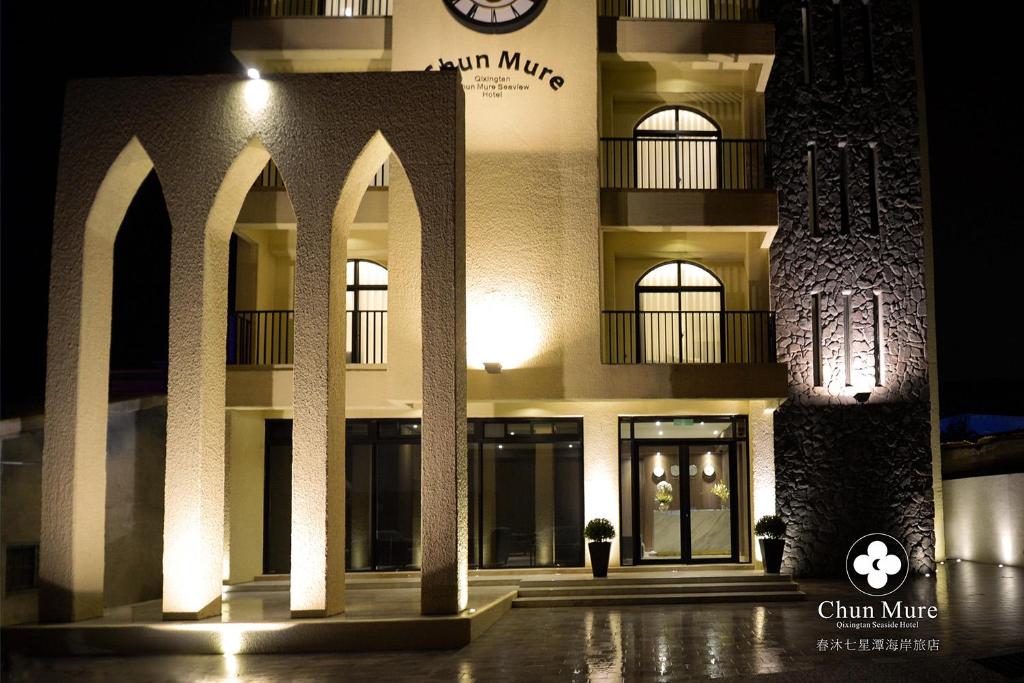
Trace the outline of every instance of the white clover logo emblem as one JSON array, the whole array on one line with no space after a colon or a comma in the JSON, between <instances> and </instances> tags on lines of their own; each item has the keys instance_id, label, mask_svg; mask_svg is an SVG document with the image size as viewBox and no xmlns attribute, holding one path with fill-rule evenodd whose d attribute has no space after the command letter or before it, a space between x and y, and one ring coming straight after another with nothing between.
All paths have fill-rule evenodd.
<instances>
[{"instance_id":1,"label":"white clover logo emblem","mask_svg":"<svg viewBox=\"0 0 1024 683\"><path fill-rule=\"evenodd\" d=\"M876 590L884 588L888 581L888 577L899 573L903 565L902 561L898 556L889 554L887 545L882 540L877 540L870 543L865 554L858 555L853 562L854 570L859 574L867 577L868 584Z\"/></svg>"},{"instance_id":2,"label":"white clover logo emblem","mask_svg":"<svg viewBox=\"0 0 1024 683\"><path fill-rule=\"evenodd\" d=\"M874 533L858 539L851 547L847 555L846 569L848 577L852 585L864 594L878 597L890 594L900 588L909 574L909 558L903 545L893 537L886 534Z\"/></svg>"}]
</instances>

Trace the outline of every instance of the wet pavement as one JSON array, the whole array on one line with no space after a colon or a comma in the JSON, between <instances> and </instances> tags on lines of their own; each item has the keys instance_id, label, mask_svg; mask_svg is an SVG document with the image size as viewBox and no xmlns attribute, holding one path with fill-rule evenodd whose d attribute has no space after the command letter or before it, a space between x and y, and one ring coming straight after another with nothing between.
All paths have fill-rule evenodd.
<instances>
[{"instance_id":1,"label":"wet pavement","mask_svg":"<svg viewBox=\"0 0 1024 683\"><path fill-rule=\"evenodd\" d=\"M802 581L800 586L808 595L807 602L764 605L684 605L663 607L514 609L468 647L459 651L285 656L256 655L240 656L113 657L16 660L5 662L4 681L340 681L561 681L674 680L745 677L768 673L767 680L858 680L1008 680L971 660L990 655L1024 651L1024 569L962 563L943 566L936 577L912 579L897 593L882 599L862 597L845 582ZM818 617L821 601L839 601L848 607L870 605L876 610L874 622L887 623L881 613L881 602L937 606L938 617L914 622L918 627L853 629L837 627L836 622Z\"/></svg>"}]
</instances>

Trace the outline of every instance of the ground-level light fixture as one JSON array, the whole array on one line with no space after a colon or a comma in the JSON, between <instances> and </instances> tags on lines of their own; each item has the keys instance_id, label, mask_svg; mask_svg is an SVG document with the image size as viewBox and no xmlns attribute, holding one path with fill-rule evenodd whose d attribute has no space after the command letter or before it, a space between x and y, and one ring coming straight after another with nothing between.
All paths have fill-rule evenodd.
<instances>
[{"instance_id":1,"label":"ground-level light fixture","mask_svg":"<svg viewBox=\"0 0 1024 683\"><path fill-rule=\"evenodd\" d=\"M854 394L854 399L860 404L865 404L870 398L872 392L867 391Z\"/></svg>"},{"instance_id":2,"label":"ground-level light fixture","mask_svg":"<svg viewBox=\"0 0 1024 683\"><path fill-rule=\"evenodd\" d=\"M253 80L261 80L261 74L259 70L255 67L251 67L247 69L246 73L248 77Z\"/></svg>"},{"instance_id":3,"label":"ground-level light fixture","mask_svg":"<svg viewBox=\"0 0 1024 683\"><path fill-rule=\"evenodd\" d=\"M484 362L483 365L487 373L492 374L499 374L502 369L502 364L499 362Z\"/></svg>"}]
</instances>

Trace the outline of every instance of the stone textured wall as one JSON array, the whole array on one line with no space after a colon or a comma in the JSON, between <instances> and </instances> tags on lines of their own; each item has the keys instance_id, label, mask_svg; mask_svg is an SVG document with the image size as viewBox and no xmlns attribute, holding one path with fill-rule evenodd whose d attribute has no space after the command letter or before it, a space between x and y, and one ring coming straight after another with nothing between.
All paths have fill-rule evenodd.
<instances>
[{"instance_id":1,"label":"stone textured wall","mask_svg":"<svg viewBox=\"0 0 1024 683\"><path fill-rule=\"evenodd\" d=\"M776 414L777 506L791 524L787 565L801 575L841 575L846 549L862 533L881 530L906 541L916 570L928 571L935 561L929 428L926 287L913 5L911 0L870 2L873 78L867 76L865 4L858 0L810 0L812 79L805 83L801 3L796 0L762 0L763 18L776 24L777 57L766 95L767 132L772 154L772 172L779 191L780 228L771 252L772 298L778 316L779 360L789 365L791 398ZM815 144L818 234L813 236L808 220L807 144ZM821 299L821 383L814 387L812 311L813 294ZM878 161L878 231L871 226L870 158L876 148ZM848 231L843 231L840 159L843 144L848 153ZM876 292L882 300L881 347L876 355L874 315ZM843 297L850 296L851 330L844 329ZM842 16L841 52L836 51L835 12ZM850 335L852 360L848 377L844 354L845 336ZM853 393L871 390L868 406L856 405ZM876 357L881 359L883 382L876 387Z\"/></svg>"}]
</instances>

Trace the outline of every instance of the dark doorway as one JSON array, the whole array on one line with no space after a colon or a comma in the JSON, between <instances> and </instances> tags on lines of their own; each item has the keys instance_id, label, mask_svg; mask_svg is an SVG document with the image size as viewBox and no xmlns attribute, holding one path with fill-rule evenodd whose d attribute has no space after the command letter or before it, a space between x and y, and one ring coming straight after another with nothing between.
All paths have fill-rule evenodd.
<instances>
[{"instance_id":1,"label":"dark doorway","mask_svg":"<svg viewBox=\"0 0 1024 683\"><path fill-rule=\"evenodd\" d=\"M265 420L264 502L264 541L263 570L265 574L288 574L290 570L291 504L291 466L292 420Z\"/></svg>"}]
</instances>

